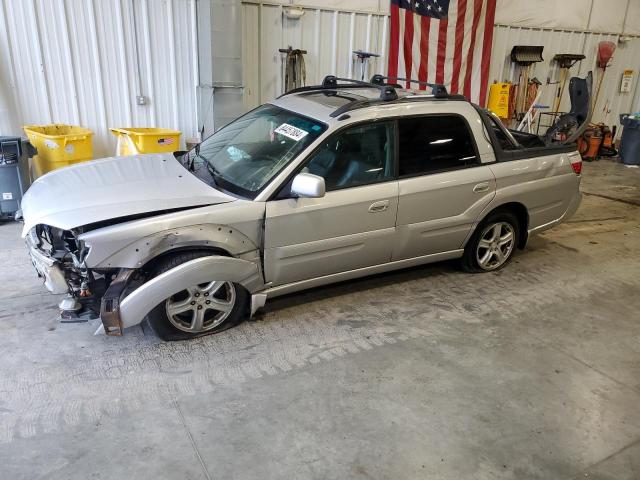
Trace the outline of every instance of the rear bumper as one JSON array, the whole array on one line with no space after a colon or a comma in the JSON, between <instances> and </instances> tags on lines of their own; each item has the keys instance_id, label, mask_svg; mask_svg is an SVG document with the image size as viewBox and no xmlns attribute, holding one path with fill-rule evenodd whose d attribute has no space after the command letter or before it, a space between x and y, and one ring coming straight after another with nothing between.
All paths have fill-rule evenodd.
<instances>
[{"instance_id":1,"label":"rear bumper","mask_svg":"<svg viewBox=\"0 0 640 480\"><path fill-rule=\"evenodd\" d=\"M561 221L566 221L570 219L574 215L578 209L581 203L582 199L582 194L579 190L574 197L569 207L563 216Z\"/></svg>"},{"instance_id":2,"label":"rear bumper","mask_svg":"<svg viewBox=\"0 0 640 480\"><path fill-rule=\"evenodd\" d=\"M67 293L69 289L63 270L59 266L58 262L44 255L27 240L27 246L32 263L39 277L43 278L45 287L53 294L60 294Z\"/></svg>"},{"instance_id":3,"label":"rear bumper","mask_svg":"<svg viewBox=\"0 0 640 480\"><path fill-rule=\"evenodd\" d=\"M567 209L562 216L557 219L543 225L533 228L528 231L529 235L539 233L543 231L547 230L559 224L568 220L575 214L579 207L582 199L582 193L578 190L573 197Z\"/></svg>"}]
</instances>

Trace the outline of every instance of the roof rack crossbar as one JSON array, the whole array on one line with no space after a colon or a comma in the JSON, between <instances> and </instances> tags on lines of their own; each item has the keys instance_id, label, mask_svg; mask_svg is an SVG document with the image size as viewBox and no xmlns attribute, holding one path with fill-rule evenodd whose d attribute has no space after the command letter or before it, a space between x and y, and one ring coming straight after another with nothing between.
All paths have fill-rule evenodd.
<instances>
[{"instance_id":1,"label":"roof rack crossbar","mask_svg":"<svg viewBox=\"0 0 640 480\"><path fill-rule=\"evenodd\" d=\"M370 82L338 77L331 75L325 77L321 85L306 86L293 89L281 95L279 98L296 93L327 90L327 94L335 94L337 89L377 88L381 93L378 99L369 98L358 100L354 100L334 110L330 115L333 118L339 117L344 114L350 111L378 104L398 101L400 100L395 89L402 86L386 82L386 80L396 80L419 84L431 87L432 91L432 95L425 95L420 99L437 98L435 99L467 100L459 95L449 95L444 85L440 84L434 84L417 80L397 77L387 77L378 74L373 75ZM405 97L404 100L413 100L413 98Z\"/></svg>"},{"instance_id":2,"label":"roof rack crossbar","mask_svg":"<svg viewBox=\"0 0 640 480\"><path fill-rule=\"evenodd\" d=\"M292 94L306 92L318 91L327 90L321 85L310 85L308 86L299 87L290 90L282 94L276 98L281 98ZM351 89L364 88L363 86L359 85L346 84L344 85L339 85L339 89Z\"/></svg>"},{"instance_id":3,"label":"roof rack crossbar","mask_svg":"<svg viewBox=\"0 0 640 480\"><path fill-rule=\"evenodd\" d=\"M334 90L340 88L377 88L380 92L380 100L387 101L396 100L398 97L394 88L390 85L384 85L346 78L337 77L332 75L328 75L323 80L322 85L300 87L289 91L280 96L286 96L286 95L308 91L321 90ZM339 84L338 81L347 82L347 84Z\"/></svg>"},{"instance_id":4,"label":"roof rack crossbar","mask_svg":"<svg viewBox=\"0 0 640 480\"><path fill-rule=\"evenodd\" d=\"M408 103L416 101L425 101L437 99L434 95L423 95L419 96L410 96L399 98L396 100L387 102L377 99L366 99L353 101L340 107L330 114L331 118L339 117L347 112L375 105L387 104ZM455 94L439 98L446 98L452 101L461 101L468 102L467 98L462 95Z\"/></svg>"},{"instance_id":5,"label":"roof rack crossbar","mask_svg":"<svg viewBox=\"0 0 640 480\"><path fill-rule=\"evenodd\" d=\"M435 98L444 98L448 97L448 93L446 87L442 84L436 84L413 79L410 79L398 77L390 77L377 74L372 76L371 83L379 85L389 85L385 80L405 81L406 82L427 86L431 88Z\"/></svg>"},{"instance_id":6,"label":"roof rack crossbar","mask_svg":"<svg viewBox=\"0 0 640 480\"><path fill-rule=\"evenodd\" d=\"M328 74L323 80L323 88L335 89L339 87L338 81L346 82L355 85L363 87L376 88L380 91L380 100L386 101L395 100L398 98L397 94L393 86L387 85L381 85L363 81L346 78L336 77Z\"/></svg>"}]
</instances>

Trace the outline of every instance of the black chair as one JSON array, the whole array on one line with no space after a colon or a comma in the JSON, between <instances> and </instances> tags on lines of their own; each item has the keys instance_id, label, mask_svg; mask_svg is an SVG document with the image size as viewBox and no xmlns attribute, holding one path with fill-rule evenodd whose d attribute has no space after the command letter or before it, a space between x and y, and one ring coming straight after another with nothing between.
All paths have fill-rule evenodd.
<instances>
[{"instance_id":1,"label":"black chair","mask_svg":"<svg viewBox=\"0 0 640 480\"><path fill-rule=\"evenodd\" d=\"M560 116L553 126L549 128L544 137L545 144L549 145L556 143L555 139L558 133L563 133L568 136L564 143L571 143L575 142L588 126L591 118L591 108L592 72L589 72L586 78L573 77L570 81L569 86L569 93L571 104L571 111Z\"/></svg>"}]
</instances>

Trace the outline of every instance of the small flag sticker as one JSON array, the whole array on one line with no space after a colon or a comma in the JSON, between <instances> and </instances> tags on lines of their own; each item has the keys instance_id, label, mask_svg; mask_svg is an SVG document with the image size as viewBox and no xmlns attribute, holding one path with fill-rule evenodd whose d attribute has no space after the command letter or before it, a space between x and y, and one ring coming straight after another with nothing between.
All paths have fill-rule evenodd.
<instances>
[{"instance_id":1,"label":"small flag sticker","mask_svg":"<svg viewBox=\"0 0 640 480\"><path fill-rule=\"evenodd\" d=\"M158 144L165 145L169 145L173 143L174 143L174 138L170 138L162 138L158 139Z\"/></svg>"}]
</instances>

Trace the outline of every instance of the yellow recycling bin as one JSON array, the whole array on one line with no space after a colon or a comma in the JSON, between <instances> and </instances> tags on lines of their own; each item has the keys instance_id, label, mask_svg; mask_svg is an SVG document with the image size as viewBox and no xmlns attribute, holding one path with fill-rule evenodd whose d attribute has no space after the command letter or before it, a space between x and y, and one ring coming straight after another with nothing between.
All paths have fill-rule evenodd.
<instances>
[{"instance_id":1,"label":"yellow recycling bin","mask_svg":"<svg viewBox=\"0 0 640 480\"><path fill-rule=\"evenodd\" d=\"M181 132L174 130L158 128L111 128L110 131L116 136L118 141L116 152L117 156L152 153L167 153L174 152L179 149Z\"/></svg>"},{"instance_id":2,"label":"yellow recycling bin","mask_svg":"<svg viewBox=\"0 0 640 480\"><path fill-rule=\"evenodd\" d=\"M88 160L93 158L92 138L93 132L88 129L76 126L61 124L52 124L39 126L24 126L23 128L30 142L37 150L37 154L33 159L31 174L34 180L40 176L52 170Z\"/></svg>"}]
</instances>

